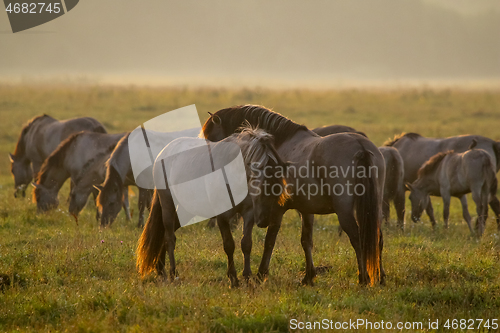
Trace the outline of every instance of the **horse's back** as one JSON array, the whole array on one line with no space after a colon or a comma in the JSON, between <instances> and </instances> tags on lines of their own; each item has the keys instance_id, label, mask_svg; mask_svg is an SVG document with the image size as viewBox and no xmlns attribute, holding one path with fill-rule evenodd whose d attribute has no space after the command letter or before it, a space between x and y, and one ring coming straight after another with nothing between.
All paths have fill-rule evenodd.
<instances>
[{"instance_id":1,"label":"horse's back","mask_svg":"<svg viewBox=\"0 0 500 333\"><path fill-rule=\"evenodd\" d=\"M49 121L46 121L35 128L33 130L30 136L30 140L26 144L36 148L31 150L32 154L37 155L39 159L43 160L49 156L57 147L62 142L74 134L82 131L102 133L107 133L103 125L93 118L87 117L59 121L53 118Z\"/></svg>"},{"instance_id":2,"label":"horse's back","mask_svg":"<svg viewBox=\"0 0 500 333\"><path fill-rule=\"evenodd\" d=\"M360 132L353 128L349 126L341 125L331 125L329 126L325 126L316 128L312 130L312 131L321 136L325 136L333 134L350 132L351 133L356 133L366 137L366 133Z\"/></svg>"}]
</instances>

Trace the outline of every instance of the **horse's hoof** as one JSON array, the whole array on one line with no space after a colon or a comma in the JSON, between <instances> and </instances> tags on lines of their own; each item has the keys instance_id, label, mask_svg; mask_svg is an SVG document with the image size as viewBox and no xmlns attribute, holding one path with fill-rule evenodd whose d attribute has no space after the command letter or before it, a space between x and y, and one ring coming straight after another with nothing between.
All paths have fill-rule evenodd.
<instances>
[{"instance_id":1,"label":"horse's hoof","mask_svg":"<svg viewBox=\"0 0 500 333\"><path fill-rule=\"evenodd\" d=\"M314 285L313 279L309 277L304 277L301 282L300 284L303 286L309 286L313 287Z\"/></svg>"},{"instance_id":2,"label":"horse's hoof","mask_svg":"<svg viewBox=\"0 0 500 333\"><path fill-rule=\"evenodd\" d=\"M256 282L259 284L263 283L267 280L268 276L268 274L260 273L258 273L256 277Z\"/></svg>"}]
</instances>

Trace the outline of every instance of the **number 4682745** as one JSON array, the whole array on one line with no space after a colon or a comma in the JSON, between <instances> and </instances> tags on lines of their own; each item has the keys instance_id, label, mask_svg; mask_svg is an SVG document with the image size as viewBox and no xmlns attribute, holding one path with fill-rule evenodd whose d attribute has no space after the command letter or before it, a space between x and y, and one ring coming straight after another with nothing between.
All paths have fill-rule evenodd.
<instances>
[{"instance_id":1,"label":"number 4682745","mask_svg":"<svg viewBox=\"0 0 500 333\"><path fill-rule=\"evenodd\" d=\"M60 3L47 3L49 4L43 3L9 3L5 10L9 13L14 13L35 14L44 12L55 13L60 13L61 10Z\"/></svg>"}]
</instances>

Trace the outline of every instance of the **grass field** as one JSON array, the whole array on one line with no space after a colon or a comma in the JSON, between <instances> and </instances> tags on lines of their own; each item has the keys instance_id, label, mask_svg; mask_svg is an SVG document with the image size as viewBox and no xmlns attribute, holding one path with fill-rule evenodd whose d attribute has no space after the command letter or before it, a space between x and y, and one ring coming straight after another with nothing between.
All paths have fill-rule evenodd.
<instances>
[{"instance_id":1,"label":"grass field","mask_svg":"<svg viewBox=\"0 0 500 333\"><path fill-rule=\"evenodd\" d=\"M357 285L357 267L354 252L346 236L338 237L336 215L317 216L314 237L315 245L313 253L316 265L329 265L331 270L317 277L315 287L298 286L305 266L300 243L300 221L295 211L286 213L271 262L269 280L232 290L225 275L226 259L218 229L208 229L204 222L178 230L176 253L180 278L174 283L156 281L154 274L142 281L135 269L135 247L141 231L135 228L135 220L127 223L122 212L111 228L100 230L95 220L92 203L82 212L79 227L67 213L67 187L62 188L60 209L44 215L36 215L36 206L28 199L14 199L7 153L13 151L23 124L32 117L44 113L60 118L91 116L97 118L112 132L128 131L154 116L185 105L196 104L203 121L208 112L236 104L262 104L310 127L333 124L349 125L365 132L378 146L395 134L412 131L428 136L446 136L470 133L484 135L500 141L500 92L445 90L381 90L309 91L231 90L103 87L0 86L0 178L0 274L7 274L12 282L0 292L0 331L123 332L183 331L248 332L278 332L290 330L290 319L305 321L364 319L374 322L423 322L423 330L428 330L428 322L439 320L439 330L452 331L443 328L447 319L490 319L500 319L500 241L494 220L489 217L484 237L479 241L470 237L457 199L453 199L449 230L442 228L442 205L439 198L433 199L438 226L434 231L425 217L421 224L413 224L408 217L404 233L396 229L393 215L391 226L384 226L385 239L384 260L388 285L365 288ZM265 229L254 230L252 269L256 272L262 251ZM241 252L237 246L236 255L237 269L241 275L243 263ZM236 239L241 237L241 228L233 232ZM474 203L469 197L470 211L475 213ZM131 205L136 208L134 196Z\"/></svg>"}]
</instances>

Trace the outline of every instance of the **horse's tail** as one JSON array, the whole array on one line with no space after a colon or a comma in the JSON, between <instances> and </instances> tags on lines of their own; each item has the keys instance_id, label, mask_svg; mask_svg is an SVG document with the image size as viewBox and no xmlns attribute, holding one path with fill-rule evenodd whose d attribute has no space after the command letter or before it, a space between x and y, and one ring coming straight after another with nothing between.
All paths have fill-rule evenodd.
<instances>
[{"instance_id":1,"label":"horse's tail","mask_svg":"<svg viewBox=\"0 0 500 333\"><path fill-rule=\"evenodd\" d=\"M495 167L495 170L497 173L500 169L500 141L496 141L494 142L493 143L493 150L495 154L496 164L494 167Z\"/></svg>"},{"instance_id":2,"label":"horse's tail","mask_svg":"<svg viewBox=\"0 0 500 333\"><path fill-rule=\"evenodd\" d=\"M359 226L359 230L362 255L366 264L366 268L370 278L371 284L374 285L376 281L380 281L380 221L381 217L380 206L381 201L379 188L375 178L379 175L370 175L371 167L375 167L372 158L373 153L367 150L362 145L362 149L355 155L356 167L356 171L360 167L364 168L366 176L356 178L356 185L361 184L364 191L362 195L357 197L355 205L357 218Z\"/></svg>"},{"instance_id":3,"label":"horse's tail","mask_svg":"<svg viewBox=\"0 0 500 333\"><path fill-rule=\"evenodd\" d=\"M157 266L161 250L164 244L165 232L165 228L163 222L161 205L159 195L157 190L155 190L153 196L150 213L143 231L138 243L138 246L136 251L137 257L136 266L142 277L154 270Z\"/></svg>"}]
</instances>

